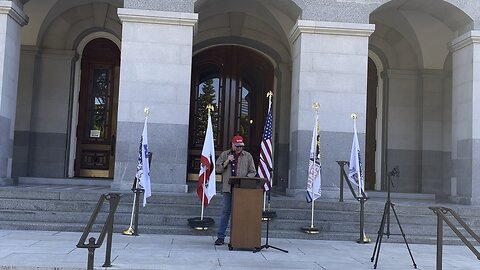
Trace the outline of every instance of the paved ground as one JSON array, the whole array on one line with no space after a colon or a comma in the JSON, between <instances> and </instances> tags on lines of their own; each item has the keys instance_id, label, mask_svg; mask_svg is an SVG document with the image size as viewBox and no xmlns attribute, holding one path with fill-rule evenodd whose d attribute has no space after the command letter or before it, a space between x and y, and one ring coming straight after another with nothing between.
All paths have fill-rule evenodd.
<instances>
[{"instance_id":1,"label":"paved ground","mask_svg":"<svg viewBox=\"0 0 480 270\"><path fill-rule=\"evenodd\" d=\"M338 270L349 269L373 269L373 265L370 261L375 244L360 245L354 242L287 239L270 239L270 244L289 251L289 253L284 253L271 248L255 253L248 251L230 251L227 245L213 246L214 238L209 236L148 235L126 236L116 233L113 237L112 260L113 267L106 269L264 269L301 269ZM40 270L61 269L86 269L87 261L87 250L75 248L81 233L41 231L18 231L0 230L0 269L36 269ZM399 270L414 269L405 244L395 244L384 242L381 246L380 256L377 269ZM480 262L466 246L444 246L443 270L467 270L480 269ZM415 245L411 244L412 253L419 269L436 269L436 245ZM105 257L106 240L101 248L95 252L95 269L102 269Z\"/></svg>"}]
</instances>

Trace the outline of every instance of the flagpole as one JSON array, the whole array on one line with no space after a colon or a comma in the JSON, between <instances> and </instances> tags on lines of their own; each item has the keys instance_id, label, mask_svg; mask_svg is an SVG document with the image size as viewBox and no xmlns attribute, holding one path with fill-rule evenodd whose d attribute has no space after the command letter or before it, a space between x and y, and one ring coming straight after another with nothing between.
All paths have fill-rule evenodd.
<instances>
[{"instance_id":1,"label":"flagpole","mask_svg":"<svg viewBox=\"0 0 480 270\"><path fill-rule=\"evenodd\" d=\"M201 213L200 217L189 218L188 221L189 226L194 229L203 231L208 229L208 227L214 225L214 220L209 217L204 218L205 202L207 196L207 206L209 201L215 194L216 187L215 186L215 165L213 164L215 156L214 145L213 139L214 141L213 133L211 125L211 113L214 109L214 107L211 103L206 106L207 112L207 122L205 136L204 145L202 150L201 159L208 157L210 166L205 165L201 160L200 164L200 169L199 173L197 189L197 193L199 197L201 196ZM206 189L207 173L209 174L209 187L212 187L213 191L213 195L208 191ZM203 151L206 151L206 146L209 146L208 153ZM199 194L199 188L202 188L201 195ZM213 183L210 183L212 176L213 172ZM203 178L202 180L201 174L203 174Z\"/></svg>"},{"instance_id":2,"label":"flagpole","mask_svg":"<svg viewBox=\"0 0 480 270\"><path fill-rule=\"evenodd\" d=\"M203 220L204 211L204 207L205 191L205 187L206 175L204 172L204 178L202 186L203 186L202 191L203 191L202 194L202 200L201 215L201 219L199 220Z\"/></svg>"},{"instance_id":3,"label":"flagpole","mask_svg":"<svg viewBox=\"0 0 480 270\"><path fill-rule=\"evenodd\" d=\"M312 107L315 112L316 118L316 131L317 131L315 135L317 136L316 140L317 142L318 147L319 145L319 141L318 137L319 133L318 112L320 107L320 104L317 102L313 103ZM316 195L312 194L313 195L312 199L311 214L311 228L314 228L314 203L315 201L314 196ZM313 160L313 164L316 164L317 155L317 151L316 150L314 156Z\"/></svg>"},{"instance_id":4,"label":"flagpole","mask_svg":"<svg viewBox=\"0 0 480 270\"><path fill-rule=\"evenodd\" d=\"M203 173L204 177L202 187L202 200L201 215L201 219L199 220L203 220L204 210L205 191L206 185L205 186L206 181L206 173ZM208 125L208 120L210 116L211 110L213 110L214 109L212 105L210 104L209 103L206 107L207 111L207 127Z\"/></svg>"},{"instance_id":5,"label":"flagpole","mask_svg":"<svg viewBox=\"0 0 480 270\"><path fill-rule=\"evenodd\" d=\"M315 200L312 200L311 211L311 226L309 227L314 228L314 204Z\"/></svg>"},{"instance_id":6,"label":"flagpole","mask_svg":"<svg viewBox=\"0 0 480 270\"><path fill-rule=\"evenodd\" d=\"M134 209L136 201L136 197L134 193L134 198L132 206L132 210L131 217L130 225L128 230L132 229L133 222L134 216Z\"/></svg>"},{"instance_id":7,"label":"flagpole","mask_svg":"<svg viewBox=\"0 0 480 270\"><path fill-rule=\"evenodd\" d=\"M133 192L134 190L134 195L132 207L131 218L130 224L128 229L122 231L122 234L127 235L134 235L136 232L138 236L138 234L133 228L133 223L135 211L135 207L137 198L139 195L134 189L138 189L138 181L140 180L135 177L134 182L135 180L135 183L132 189ZM145 118L147 119L150 113L150 111L149 107L145 107L144 110Z\"/></svg>"},{"instance_id":8,"label":"flagpole","mask_svg":"<svg viewBox=\"0 0 480 270\"><path fill-rule=\"evenodd\" d=\"M309 175L311 170L315 171L317 160L320 156L320 143L319 138L320 130L319 126L318 113L320 106L318 102L312 104L312 108L315 112L315 125L312 136L312 142L311 155L313 150L312 168L309 167ZM311 183L312 187L311 194L309 191L309 184L307 181L307 196L311 201L311 223L309 227L302 227L301 230L308 234L319 234L319 229L314 226L314 206L316 197L315 195L315 191L313 187L313 182ZM313 139L316 143L314 149ZM317 174L321 174L320 168ZM316 181L313 178L312 181Z\"/></svg>"},{"instance_id":9,"label":"flagpole","mask_svg":"<svg viewBox=\"0 0 480 270\"><path fill-rule=\"evenodd\" d=\"M272 103L273 92L271 91L269 91L266 95L269 101L269 105L268 109L267 114L270 112ZM269 181L270 190L272 188L273 184L273 171L269 171L270 177L270 179L266 179ZM264 191L264 198L263 209L264 213L266 211L267 191ZM273 146L272 149L272 154L271 158L273 159ZM270 169L269 167L268 169ZM264 131L265 133L265 130Z\"/></svg>"},{"instance_id":10,"label":"flagpole","mask_svg":"<svg viewBox=\"0 0 480 270\"><path fill-rule=\"evenodd\" d=\"M264 191L263 202L263 211L267 210L266 209L266 191Z\"/></svg>"}]
</instances>

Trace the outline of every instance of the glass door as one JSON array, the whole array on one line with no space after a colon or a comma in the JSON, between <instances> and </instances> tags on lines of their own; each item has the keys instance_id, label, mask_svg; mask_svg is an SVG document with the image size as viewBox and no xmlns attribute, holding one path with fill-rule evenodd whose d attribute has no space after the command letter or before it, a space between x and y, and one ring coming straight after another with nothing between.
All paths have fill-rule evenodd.
<instances>
[{"instance_id":1,"label":"glass door","mask_svg":"<svg viewBox=\"0 0 480 270\"><path fill-rule=\"evenodd\" d=\"M114 43L106 39L95 39L88 44L85 48L82 57L81 87L79 99L79 115L77 131L77 143L75 165L75 177L95 177L112 178L115 160L116 126L117 119L120 52Z\"/></svg>"},{"instance_id":2,"label":"glass door","mask_svg":"<svg viewBox=\"0 0 480 270\"><path fill-rule=\"evenodd\" d=\"M204 139L207 121L206 105L213 104L216 110L212 113L212 121L214 132L215 148L218 156L221 152L231 147L230 140L234 135L241 135L245 142L245 150L249 151L258 162L259 150L263 128L268 106L267 92L273 89L273 68L271 64L266 58L254 51L247 48L236 46L219 46L198 53L193 60L190 118L189 145L188 180L197 180L200 161L200 157Z\"/></svg>"}]
</instances>

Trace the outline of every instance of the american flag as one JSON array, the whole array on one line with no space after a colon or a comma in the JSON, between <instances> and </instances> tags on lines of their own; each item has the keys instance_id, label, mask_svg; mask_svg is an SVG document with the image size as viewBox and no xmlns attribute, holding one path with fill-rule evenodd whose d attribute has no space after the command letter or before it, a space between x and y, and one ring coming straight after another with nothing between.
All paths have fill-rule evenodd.
<instances>
[{"instance_id":1,"label":"american flag","mask_svg":"<svg viewBox=\"0 0 480 270\"><path fill-rule=\"evenodd\" d=\"M272 182L272 172L273 164L272 160L273 156L272 141L272 119L271 104L271 100L269 103L269 107L264 128L263 136L261 144L260 155L260 160L258 170L259 177L267 179L268 181L264 186L264 190L267 191L271 188Z\"/></svg>"}]
</instances>

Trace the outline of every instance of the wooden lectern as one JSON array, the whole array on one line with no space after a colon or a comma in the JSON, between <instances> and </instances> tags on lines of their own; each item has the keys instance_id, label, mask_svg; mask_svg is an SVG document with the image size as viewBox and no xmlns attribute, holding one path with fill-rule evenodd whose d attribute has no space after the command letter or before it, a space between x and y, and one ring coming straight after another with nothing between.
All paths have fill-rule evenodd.
<instances>
[{"instance_id":1,"label":"wooden lectern","mask_svg":"<svg viewBox=\"0 0 480 270\"><path fill-rule=\"evenodd\" d=\"M262 215L263 193L262 187L266 183L266 179L262 178L232 177L228 180L231 186L232 198L231 221L231 228L229 248L231 251L233 248L244 249L250 249L255 250L261 248L262 222L261 224Z\"/></svg>"}]
</instances>

